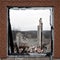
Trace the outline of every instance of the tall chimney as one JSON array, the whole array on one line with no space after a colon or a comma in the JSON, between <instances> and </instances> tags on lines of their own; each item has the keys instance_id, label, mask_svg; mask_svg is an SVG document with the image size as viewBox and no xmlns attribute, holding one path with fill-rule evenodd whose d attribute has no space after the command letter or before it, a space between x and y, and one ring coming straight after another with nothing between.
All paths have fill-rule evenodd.
<instances>
[{"instance_id":1,"label":"tall chimney","mask_svg":"<svg viewBox=\"0 0 60 60\"><path fill-rule=\"evenodd\" d=\"M42 47L42 18L40 18L38 27L37 36L38 42L38 46Z\"/></svg>"}]
</instances>

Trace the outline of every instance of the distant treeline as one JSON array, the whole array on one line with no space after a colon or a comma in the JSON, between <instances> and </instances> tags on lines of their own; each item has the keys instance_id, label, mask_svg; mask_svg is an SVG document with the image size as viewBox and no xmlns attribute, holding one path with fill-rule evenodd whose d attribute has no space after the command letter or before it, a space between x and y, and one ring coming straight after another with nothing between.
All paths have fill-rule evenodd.
<instances>
[{"instance_id":1,"label":"distant treeline","mask_svg":"<svg viewBox=\"0 0 60 60\"><path fill-rule=\"evenodd\" d=\"M16 38L16 34L18 33L22 33L24 37L25 36L27 38L37 38L37 31L13 31L15 30L12 31L13 39L14 41ZM44 38L50 39L51 37L51 31L44 31L43 30L42 35L44 35Z\"/></svg>"}]
</instances>

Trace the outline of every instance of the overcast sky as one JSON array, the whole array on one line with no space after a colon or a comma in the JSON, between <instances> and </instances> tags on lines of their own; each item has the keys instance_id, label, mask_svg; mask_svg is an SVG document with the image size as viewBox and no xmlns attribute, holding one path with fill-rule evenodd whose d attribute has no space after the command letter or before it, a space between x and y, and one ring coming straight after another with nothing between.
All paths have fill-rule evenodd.
<instances>
[{"instance_id":1,"label":"overcast sky","mask_svg":"<svg viewBox=\"0 0 60 60\"><path fill-rule=\"evenodd\" d=\"M43 28L43 30L50 30L50 9L38 9L36 10L32 9L28 10L30 9L24 9L26 10L22 9L18 10L10 9L10 13L9 11L10 15L10 21L12 29L13 30L19 30L24 31L33 30L37 30L37 26L39 25L39 19L42 18Z\"/></svg>"}]
</instances>

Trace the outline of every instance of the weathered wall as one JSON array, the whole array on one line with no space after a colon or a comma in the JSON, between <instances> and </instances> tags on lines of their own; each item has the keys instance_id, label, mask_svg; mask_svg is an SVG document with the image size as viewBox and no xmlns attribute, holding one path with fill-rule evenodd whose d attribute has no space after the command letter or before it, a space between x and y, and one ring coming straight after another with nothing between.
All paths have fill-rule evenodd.
<instances>
[{"instance_id":1,"label":"weathered wall","mask_svg":"<svg viewBox=\"0 0 60 60\"><path fill-rule=\"evenodd\" d=\"M60 46L60 37L59 39L60 35L60 0L0 0L0 56L1 58L6 57L7 57L7 13L8 15L7 10L7 6L49 6L47 7L51 6L54 7L54 57L58 58L59 56L60 58L60 52L59 54L60 48L59 50Z\"/></svg>"}]
</instances>

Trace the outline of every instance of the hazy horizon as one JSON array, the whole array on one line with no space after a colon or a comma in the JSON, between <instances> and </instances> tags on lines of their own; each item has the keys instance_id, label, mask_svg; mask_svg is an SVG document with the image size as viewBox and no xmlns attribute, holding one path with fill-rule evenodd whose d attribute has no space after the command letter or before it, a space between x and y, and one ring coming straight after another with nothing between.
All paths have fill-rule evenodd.
<instances>
[{"instance_id":1,"label":"hazy horizon","mask_svg":"<svg viewBox=\"0 0 60 60\"><path fill-rule=\"evenodd\" d=\"M10 21L12 29L13 30L27 31L31 30L29 31L34 30L36 30L36 32L38 28L37 27L39 24L39 19L42 18L43 28L43 30L51 30L50 23L50 18L51 12L50 14L50 9L44 9L46 10L41 9L43 10L40 9L36 10L32 9L28 10L29 9L23 10L16 10L10 9L10 13L9 11L10 15Z\"/></svg>"}]
</instances>

